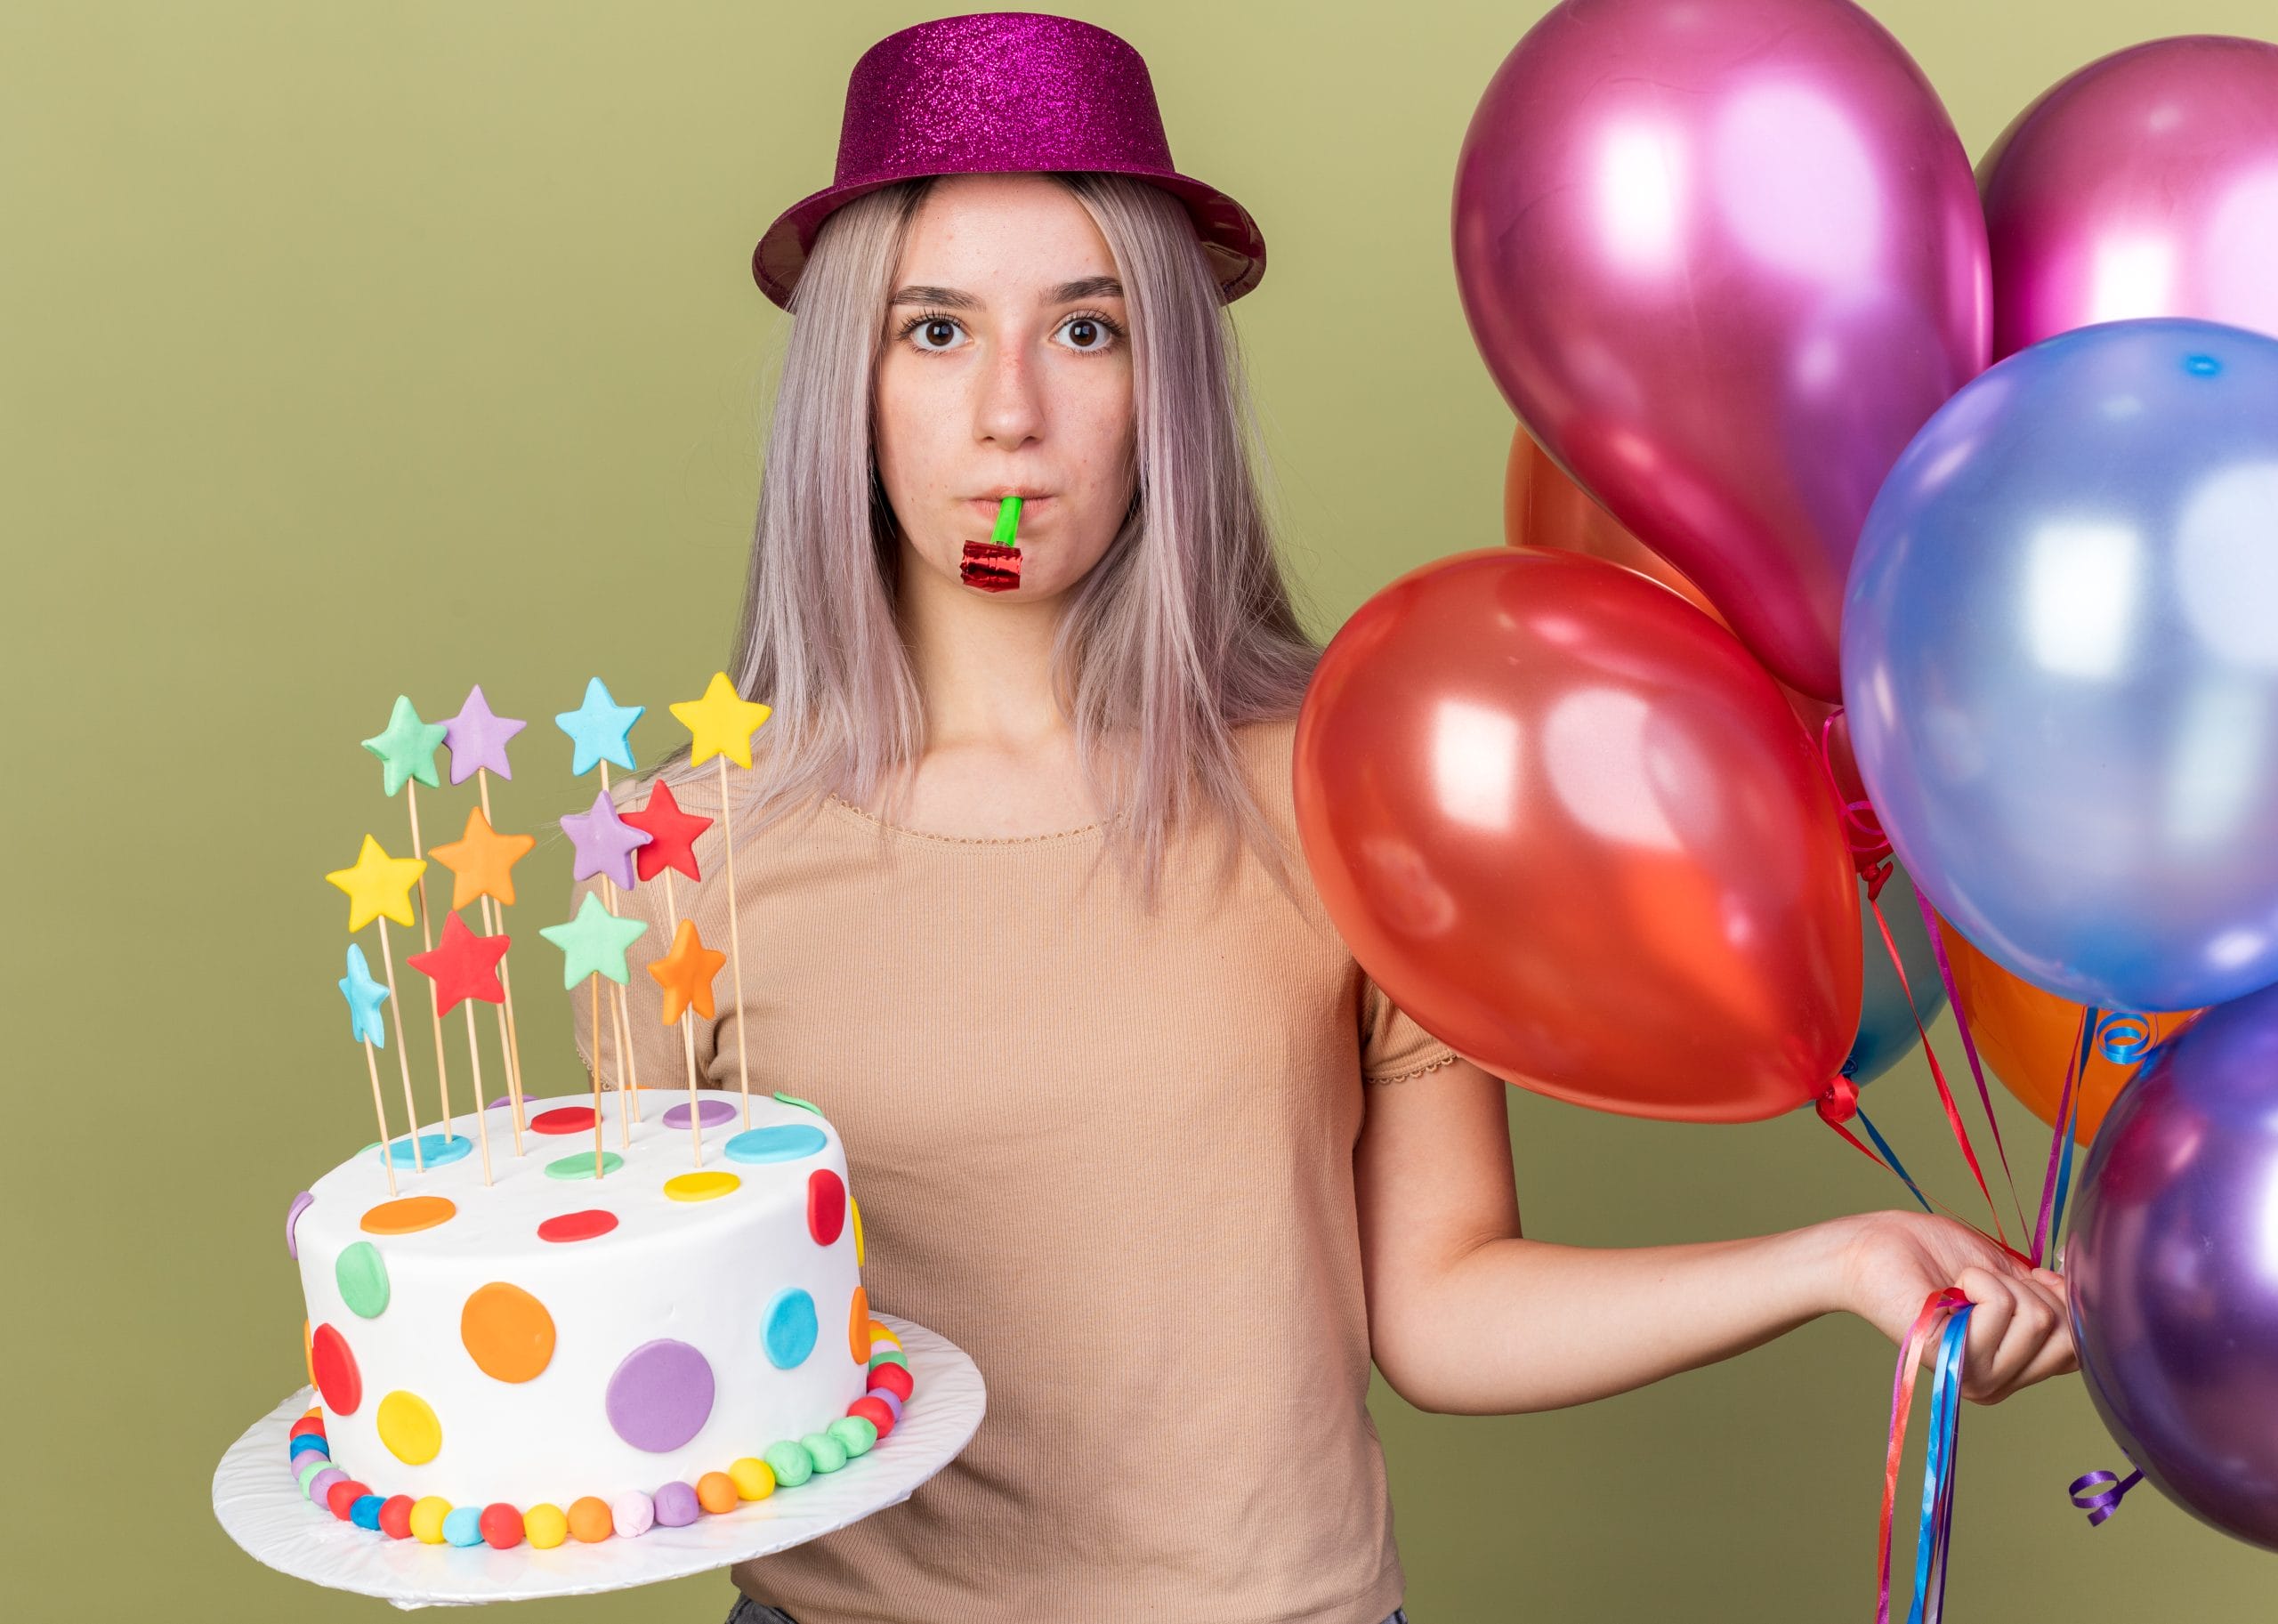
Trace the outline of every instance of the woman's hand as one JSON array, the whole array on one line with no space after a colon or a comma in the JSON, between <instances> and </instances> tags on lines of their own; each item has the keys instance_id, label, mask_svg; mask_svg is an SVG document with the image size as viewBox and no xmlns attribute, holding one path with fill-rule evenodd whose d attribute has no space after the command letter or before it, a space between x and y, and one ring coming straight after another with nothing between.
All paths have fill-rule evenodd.
<instances>
[{"instance_id":1,"label":"woman's hand","mask_svg":"<svg viewBox=\"0 0 2278 1624\"><path fill-rule=\"evenodd\" d=\"M1974 1305L1967 1331L1962 1394L1978 1403L1995 1403L2021 1388L2079 1368L2070 1330L2067 1286L2064 1277L2046 1268L2027 1268L1988 1238L1947 1216L1886 1210L1840 1221L1850 1229L1841 1253L1838 1276L1844 1305L1900 1344L1931 1292L1950 1286L1959 1288Z\"/></svg>"}]
</instances>

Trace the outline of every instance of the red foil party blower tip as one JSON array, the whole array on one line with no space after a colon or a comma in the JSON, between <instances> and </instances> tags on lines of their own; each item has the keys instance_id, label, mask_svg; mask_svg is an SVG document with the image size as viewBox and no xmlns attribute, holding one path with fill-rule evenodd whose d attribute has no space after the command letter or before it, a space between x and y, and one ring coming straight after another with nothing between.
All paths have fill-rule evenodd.
<instances>
[{"instance_id":1,"label":"red foil party blower tip","mask_svg":"<svg viewBox=\"0 0 2278 1624\"><path fill-rule=\"evenodd\" d=\"M959 573L964 583L982 591L999 592L1016 590L1019 585L1021 556L1015 537L1022 497L1009 495L1002 500L990 543L965 542Z\"/></svg>"}]
</instances>

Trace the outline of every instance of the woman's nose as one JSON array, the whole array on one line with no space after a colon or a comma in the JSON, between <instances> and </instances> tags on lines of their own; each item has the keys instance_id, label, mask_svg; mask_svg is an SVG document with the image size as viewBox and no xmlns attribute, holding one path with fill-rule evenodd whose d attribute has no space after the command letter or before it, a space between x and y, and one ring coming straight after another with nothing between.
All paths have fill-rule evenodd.
<instances>
[{"instance_id":1,"label":"woman's nose","mask_svg":"<svg viewBox=\"0 0 2278 1624\"><path fill-rule=\"evenodd\" d=\"M1040 438L1044 425L1044 413L1036 367L1022 343L996 345L979 373L980 399L976 402L976 438L1010 450Z\"/></svg>"}]
</instances>

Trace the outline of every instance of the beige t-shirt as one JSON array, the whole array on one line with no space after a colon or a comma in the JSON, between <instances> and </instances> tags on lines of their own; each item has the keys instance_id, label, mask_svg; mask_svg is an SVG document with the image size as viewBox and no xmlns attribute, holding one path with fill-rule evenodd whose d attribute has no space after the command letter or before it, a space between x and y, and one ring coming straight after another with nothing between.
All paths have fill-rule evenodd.
<instances>
[{"instance_id":1,"label":"beige t-shirt","mask_svg":"<svg viewBox=\"0 0 2278 1624\"><path fill-rule=\"evenodd\" d=\"M1334 931L1297 856L1290 788L1292 723L1240 730L1262 803L1288 845L1298 909L1247 850L1219 893L1221 844L1208 837L1174 845L1157 915L1143 912L1097 828L1012 839L957 838L893 828L836 797L739 842L736 860L750 1087L812 1100L842 1132L865 1232L869 1302L941 1333L971 1354L988 1385L988 1413L966 1450L905 1502L832 1535L737 1569L739 1585L809 1624L1175 1619L1184 1624L1379 1624L1403 1592L1378 1442L1364 1402L1370 1365L1352 1173L1363 1081L1411 1078L1454 1059L1366 980ZM643 1087L685 1085L684 1053L641 965L664 954L666 897L661 879L620 898L620 910L653 922L632 954L635 1063ZM714 949L730 945L718 827L699 839L702 886L677 882L678 906ZM739 1087L731 972L721 973L716 1020L698 1025L696 1058L706 1087ZM686 811L717 815L716 780L700 775L676 793ZM616 1082L615 1043L604 1038L604 1079Z\"/></svg>"}]
</instances>

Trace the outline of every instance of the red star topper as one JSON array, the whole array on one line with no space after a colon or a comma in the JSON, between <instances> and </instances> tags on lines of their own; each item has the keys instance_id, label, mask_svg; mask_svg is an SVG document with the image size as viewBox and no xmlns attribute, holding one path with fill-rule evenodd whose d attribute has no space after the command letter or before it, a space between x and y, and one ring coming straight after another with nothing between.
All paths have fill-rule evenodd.
<instances>
[{"instance_id":1,"label":"red star topper","mask_svg":"<svg viewBox=\"0 0 2278 1624\"><path fill-rule=\"evenodd\" d=\"M448 914L440 947L408 957L408 964L433 981L441 1013L448 1013L468 998L500 1005L505 997L497 969L512 942L509 935L478 936L470 930L457 912Z\"/></svg>"},{"instance_id":2,"label":"red star topper","mask_svg":"<svg viewBox=\"0 0 2278 1624\"><path fill-rule=\"evenodd\" d=\"M693 852L693 841L715 820L684 812L664 780L656 780L646 809L621 813L621 821L652 836L650 844L636 849L634 855L638 877L643 883L653 879L668 866L695 882L702 879Z\"/></svg>"}]
</instances>

